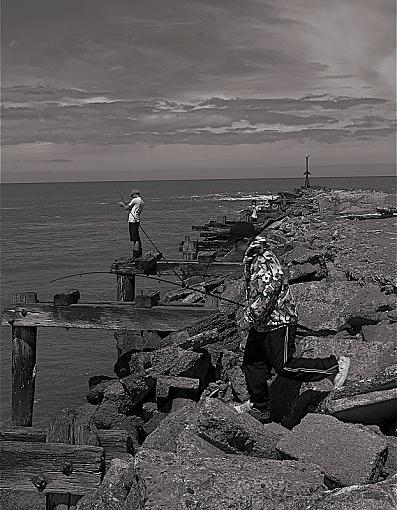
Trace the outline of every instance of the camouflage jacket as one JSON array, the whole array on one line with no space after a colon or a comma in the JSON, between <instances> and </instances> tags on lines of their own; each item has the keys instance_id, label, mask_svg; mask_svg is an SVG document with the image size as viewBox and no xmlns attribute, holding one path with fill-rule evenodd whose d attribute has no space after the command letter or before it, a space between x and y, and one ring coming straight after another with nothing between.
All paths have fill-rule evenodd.
<instances>
[{"instance_id":1,"label":"camouflage jacket","mask_svg":"<svg viewBox=\"0 0 397 510\"><path fill-rule=\"evenodd\" d=\"M244 271L246 282L246 304L242 319L239 324L243 329L253 328L258 331L266 331L278 328L288 324L296 324L298 319L295 302L289 286L287 277L284 273L278 260L272 252L266 250L266 239L258 237L249 245L244 258Z\"/></svg>"}]
</instances>

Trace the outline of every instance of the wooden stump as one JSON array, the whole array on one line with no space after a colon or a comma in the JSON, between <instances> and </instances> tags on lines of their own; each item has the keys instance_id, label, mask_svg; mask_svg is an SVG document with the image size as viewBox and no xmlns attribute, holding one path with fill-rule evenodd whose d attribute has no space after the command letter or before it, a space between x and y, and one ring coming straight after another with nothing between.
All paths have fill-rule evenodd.
<instances>
[{"instance_id":1,"label":"wooden stump","mask_svg":"<svg viewBox=\"0 0 397 510\"><path fill-rule=\"evenodd\" d=\"M36 369L36 351L37 327L33 326L12 326L12 424L20 426L31 426L32 424Z\"/></svg>"},{"instance_id":2,"label":"wooden stump","mask_svg":"<svg viewBox=\"0 0 397 510\"><path fill-rule=\"evenodd\" d=\"M128 276L117 274L117 301L129 302L133 302L135 299L135 276Z\"/></svg>"}]
</instances>

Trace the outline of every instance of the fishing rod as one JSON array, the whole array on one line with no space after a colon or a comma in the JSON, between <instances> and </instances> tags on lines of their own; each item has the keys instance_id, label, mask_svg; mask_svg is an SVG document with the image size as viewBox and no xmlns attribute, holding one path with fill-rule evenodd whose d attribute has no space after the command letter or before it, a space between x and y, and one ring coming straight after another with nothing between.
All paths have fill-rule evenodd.
<instances>
[{"instance_id":1,"label":"fishing rod","mask_svg":"<svg viewBox=\"0 0 397 510\"><path fill-rule=\"evenodd\" d=\"M67 275L54 279L49 281L49 283L51 283L65 279L73 277L86 275L97 274L114 274L109 271L91 271L89 272L85 272Z\"/></svg>"},{"instance_id":2,"label":"fishing rod","mask_svg":"<svg viewBox=\"0 0 397 510\"><path fill-rule=\"evenodd\" d=\"M223 301L242 307L246 306L245 305L236 301L226 298L220 296L207 291L203 291L198 289L194 287L188 286L184 284L182 285L177 282L174 282L170 280L165 280L165 279L149 275L138 274L135 276L145 277L157 281L174 285L179 287L182 289L186 289L194 291L204 295L209 296L215 297Z\"/></svg>"},{"instance_id":3,"label":"fishing rod","mask_svg":"<svg viewBox=\"0 0 397 510\"><path fill-rule=\"evenodd\" d=\"M201 294L212 296L235 305L242 307L244 306L243 304L220 296L207 291L203 291L199 289L176 282L162 278L141 274L139 273L134 276L145 277L157 281L177 286L182 289L192 290ZM52 280L48 283L51 283L62 280L78 276L97 274L115 274L110 271L92 271L90 272L83 272L74 274L66 275Z\"/></svg>"}]
</instances>

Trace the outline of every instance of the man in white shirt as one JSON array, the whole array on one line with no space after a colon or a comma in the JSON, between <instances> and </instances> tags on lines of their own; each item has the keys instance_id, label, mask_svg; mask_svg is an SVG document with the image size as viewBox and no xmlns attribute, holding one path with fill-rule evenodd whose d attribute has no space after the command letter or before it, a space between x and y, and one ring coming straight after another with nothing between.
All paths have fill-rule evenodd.
<instances>
[{"instance_id":1,"label":"man in white shirt","mask_svg":"<svg viewBox=\"0 0 397 510\"><path fill-rule=\"evenodd\" d=\"M120 207L123 207L124 209L129 211L128 221L129 229L129 234L130 240L133 244L133 259L142 258L142 246L139 232L140 220L140 216L142 212L144 203L141 197L138 189L132 189L131 192L131 199L129 203L122 201L119 202Z\"/></svg>"}]
</instances>

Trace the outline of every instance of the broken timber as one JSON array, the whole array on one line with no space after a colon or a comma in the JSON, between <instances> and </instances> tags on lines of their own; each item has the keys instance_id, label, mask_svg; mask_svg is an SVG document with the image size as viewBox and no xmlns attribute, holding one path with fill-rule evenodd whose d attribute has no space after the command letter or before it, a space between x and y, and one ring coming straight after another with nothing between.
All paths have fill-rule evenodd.
<instances>
[{"instance_id":1,"label":"broken timber","mask_svg":"<svg viewBox=\"0 0 397 510\"><path fill-rule=\"evenodd\" d=\"M192 322L204 319L215 312L205 308L183 306L175 307L171 305L163 306L155 306L151 308L137 308L134 303L111 302L111 303L74 304L69 306L61 307L55 306L51 303L33 303L26 305L11 305L3 310L2 326L12 325L14 327L57 327L87 329L97 329L118 330L125 329L133 331L151 330L169 332L176 331L190 326Z\"/></svg>"},{"instance_id":2,"label":"broken timber","mask_svg":"<svg viewBox=\"0 0 397 510\"><path fill-rule=\"evenodd\" d=\"M102 447L83 445L75 445L55 443L46 443L5 441L1 443L2 452L0 459L0 489L47 492L67 492L80 495L99 487L103 476L104 468L104 451ZM73 468L70 474L65 474L62 467L67 463L71 464Z\"/></svg>"}]
</instances>

